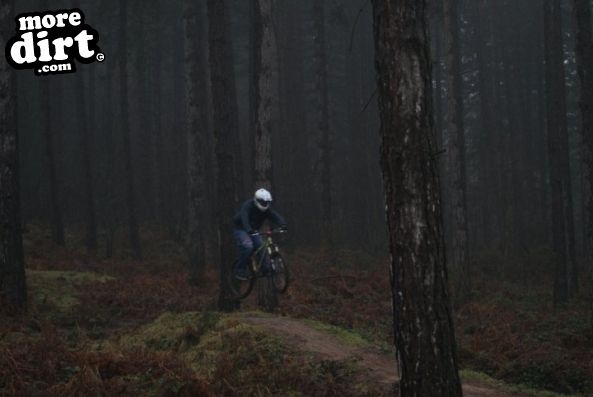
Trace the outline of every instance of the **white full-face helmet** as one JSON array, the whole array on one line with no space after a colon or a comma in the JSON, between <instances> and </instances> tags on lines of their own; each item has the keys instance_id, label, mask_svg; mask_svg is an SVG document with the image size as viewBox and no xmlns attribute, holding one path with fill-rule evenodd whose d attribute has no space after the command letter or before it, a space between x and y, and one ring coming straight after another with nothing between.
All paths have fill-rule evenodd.
<instances>
[{"instance_id":1,"label":"white full-face helmet","mask_svg":"<svg viewBox=\"0 0 593 397\"><path fill-rule=\"evenodd\" d=\"M260 189L255 192L254 201L255 204L260 211L264 212L268 210L272 201L272 197L270 192L264 188Z\"/></svg>"}]
</instances>

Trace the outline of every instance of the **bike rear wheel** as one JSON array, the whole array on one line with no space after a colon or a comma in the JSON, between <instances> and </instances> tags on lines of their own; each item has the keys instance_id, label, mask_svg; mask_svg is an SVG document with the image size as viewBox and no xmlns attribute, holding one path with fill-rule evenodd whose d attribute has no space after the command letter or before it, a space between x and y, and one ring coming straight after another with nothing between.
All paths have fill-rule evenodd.
<instances>
[{"instance_id":1,"label":"bike rear wheel","mask_svg":"<svg viewBox=\"0 0 593 397\"><path fill-rule=\"evenodd\" d=\"M290 274L288 268L281 255L277 254L272 258L270 259L271 263L272 271L272 279L275 290L279 293L283 293L287 290L290 280Z\"/></svg>"},{"instance_id":2,"label":"bike rear wheel","mask_svg":"<svg viewBox=\"0 0 593 397\"><path fill-rule=\"evenodd\" d=\"M234 297L238 299L243 299L247 297L251 292L253 288L255 281L255 276L253 273L251 266L247 266L247 280L240 280L235 277L235 271L238 261L235 261L228 275L228 280L229 288Z\"/></svg>"}]
</instances>

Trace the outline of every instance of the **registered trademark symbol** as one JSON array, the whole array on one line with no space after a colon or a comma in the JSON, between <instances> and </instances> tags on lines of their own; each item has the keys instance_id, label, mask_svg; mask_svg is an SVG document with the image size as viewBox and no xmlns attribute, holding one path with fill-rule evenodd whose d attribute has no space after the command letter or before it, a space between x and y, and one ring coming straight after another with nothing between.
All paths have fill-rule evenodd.
<instances>
[{"instance_id":1,"label":"registered trademark symbol","mask_svg":"<svg viewBox=\"0 0 593 397\"><path fill-rule=\"evenodd\" d=\"M97 61L102 62L105 60L105 55L102 53L98 53L96 56Z\"/></svg>"}]
</instances>

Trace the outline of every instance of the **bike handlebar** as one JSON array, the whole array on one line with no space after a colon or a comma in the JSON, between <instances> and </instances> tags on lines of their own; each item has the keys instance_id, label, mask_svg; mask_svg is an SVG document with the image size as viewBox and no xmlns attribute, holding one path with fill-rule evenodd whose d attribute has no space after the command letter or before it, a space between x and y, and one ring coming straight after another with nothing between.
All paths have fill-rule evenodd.
<instances>
[{"instance_id":1,"label":"bike handlebar","mask_svg":"<svg viewBox=\"0 0 593 397\"><path fill-rule=\"evenodd\" d=\"M274 229L269 231L263 232L258 232L251 235L256 235L271 236L275 234L283 234L289 232L285 229Z\"/></svg>"}]
</instances>

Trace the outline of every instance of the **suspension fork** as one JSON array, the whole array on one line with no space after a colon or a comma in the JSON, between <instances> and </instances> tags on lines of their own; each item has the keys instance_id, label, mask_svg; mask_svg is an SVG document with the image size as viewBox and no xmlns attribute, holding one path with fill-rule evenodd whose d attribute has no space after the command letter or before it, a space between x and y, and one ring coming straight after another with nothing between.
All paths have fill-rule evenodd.
<instances>
[{"instance_id":1,"label":"suspension fork","mask_svg":"<svg viewBox=\"0 0 593 397\"><path fill-rule=\"evenodd\" d=\"M268 250L269 244L267 239L262 241L263 242L261 246L254 252L252 256L252 260L254 264L254 271L259 271L263 265L263 261L265 257L266 251Z\"/></svg>"}]
</instances>

